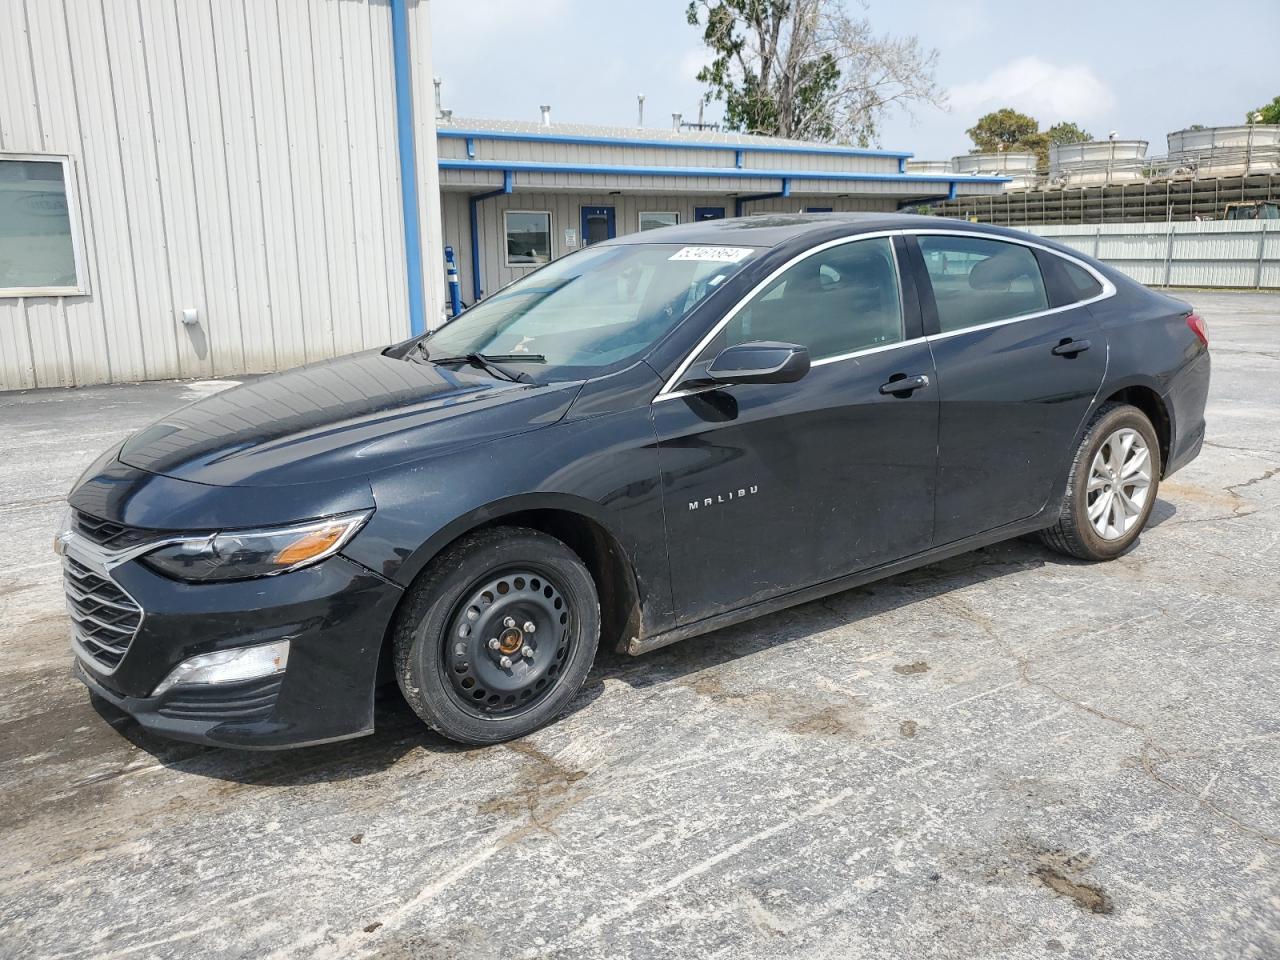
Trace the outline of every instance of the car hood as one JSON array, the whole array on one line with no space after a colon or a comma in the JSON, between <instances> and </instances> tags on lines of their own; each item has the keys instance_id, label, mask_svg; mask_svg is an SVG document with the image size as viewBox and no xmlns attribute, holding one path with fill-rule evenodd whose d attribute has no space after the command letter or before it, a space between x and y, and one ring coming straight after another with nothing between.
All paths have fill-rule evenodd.
<instances>
[{"instance_id":1,"label":"car hood","mask_svg":"<svg viewBox=\"0 0 1280 960\"><path fill-rule=\"evenodd\" d=\"M369 474L384 468L433 456L443 451L521 433L561 419L580 384L529 385L496 380L483 373L412 362L368 352L317 363L246 383L189 405L138 432L125 443L118 457L125 464L148 472L211 485L275 486L324 481Z\"/></svg>"}]
</instances>

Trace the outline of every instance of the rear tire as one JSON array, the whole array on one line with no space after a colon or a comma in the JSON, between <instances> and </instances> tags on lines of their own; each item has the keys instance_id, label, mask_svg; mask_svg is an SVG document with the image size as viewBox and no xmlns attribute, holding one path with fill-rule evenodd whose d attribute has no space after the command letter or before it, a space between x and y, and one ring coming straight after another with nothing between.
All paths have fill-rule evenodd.
<instances>
[{"instance_id":1,"label":"rear tire","mask_svg":"<svg viewBox=\"0 0 1280 960\"><path fill-rule=\"evenodd\" d=\"M1057 552L1083 560L1098 561L1114 559L1130 547L1144 529L1156 499L1162 467L1159 442L1151 422L1137 407L1120 403L1106 403L1093 414L1071 463L1065 495L1056 525L1040 532L1040 541Z\"/></svg>"},{"instance_id":2,"label":"rear tire","mask_svg":"<svg viewBox=\"0 0 1280 960\"><path fill-rule=\"evenodd\" d=\"M524 736L556 718L581 689L593 661L599 640L600 614L594 581L578 556L558 539L529 528L501 527L476 531L449 548L416 580L402 606L393 629L396 677L405 699L422 720L449 739L468 744L493 744Z\"/></svg>"}]
</instances>

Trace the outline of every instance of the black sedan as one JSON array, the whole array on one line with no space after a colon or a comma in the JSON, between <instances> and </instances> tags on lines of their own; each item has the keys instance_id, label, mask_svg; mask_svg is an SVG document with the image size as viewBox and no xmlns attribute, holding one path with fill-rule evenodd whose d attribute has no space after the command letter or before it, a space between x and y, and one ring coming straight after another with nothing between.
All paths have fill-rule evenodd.
<instances>
[{"instance_id":1,"label":"black sedan","mask_svg":"<svg viewBox=\"0 0 1280 960\"><path fill-rule=\"evenodd\" d=\"M59 537L77 673L91 690L166 736L237 747L279 747L350 738L373 731L375 686L393 678L424 722L457 741L488 744L520 736L557 717L580 690L601 641L634 654L1014 536L1038 532L1049 547L1085 560L1109 560L1132 546L1150 515L1161 481L1201 449L1210 366L1204 324L1188 307L1070 249L1019 232L931 218L884 215L759 216L665 228L597 244L542 267L422 338L252 381L180 410L104 454L76 484Z\"/></svg>"}]
</instances>

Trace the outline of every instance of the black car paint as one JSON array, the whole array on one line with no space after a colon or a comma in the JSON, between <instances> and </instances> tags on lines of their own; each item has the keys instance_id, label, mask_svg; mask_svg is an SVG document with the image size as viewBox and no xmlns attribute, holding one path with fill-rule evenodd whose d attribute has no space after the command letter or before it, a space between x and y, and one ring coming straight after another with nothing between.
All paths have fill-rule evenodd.
<instances>
[{"instance_id":1,"label":"black car paint","mask_svg":"<svg viewBox=\"0 0 1280 960\"><path fill-rule=\"evenodd\" d=\"M1199 452L1209 372L1208 353L1185 325L1186 306L1046 239L1033 242L1089 263L1116 287L1111 298L1018 322L938 339L928 282L909 236L894 239L903 275L908 344L814 368L798 383L730 386L654 401L665 383L723 315L777 268L822 242L869 232L945 229L1028 240L1013 230L903 216L810 215L715 221L650 231L643 241L750 245L763 251L640 358L589 381L533 386L499 380L472 368L444 368L400 359L413 343L327 361L245 384L185 408L142 431L89 469L68 498L75 510L136 527L185 533L276 524L375 507L365 527L340 553L314 567L256 581L180 585L129 561L116 574L147 612L121 668L110 676L81 663L89 687L165 735L224 745L276 747L369 733L377 666L402 592L444 547L471 529L503 519L535 524L575 517L613 572L605 601L618 610L609 640L634 653L1046 525L1057 513L1067 463L1091 409L1120 390L1145 387L1162 398L1171 439L1165 475ZM288 635L296 646L278 692L242 696L273 707L246 720L212 706L204 720L166 717L182 688L148 697L173 666L187 656ZM928 375L930 384L904 396L879 391L895 375ZM1050 351L1065 338L1090 339L1090 350L1060 357Z\"/></svg>"}]
</instances>

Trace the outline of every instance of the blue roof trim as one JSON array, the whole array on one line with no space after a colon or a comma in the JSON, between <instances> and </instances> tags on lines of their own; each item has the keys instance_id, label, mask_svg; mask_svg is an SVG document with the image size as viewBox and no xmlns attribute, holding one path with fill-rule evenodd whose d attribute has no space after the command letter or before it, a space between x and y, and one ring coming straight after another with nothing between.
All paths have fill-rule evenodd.
<instances>
[{"instance_id":1,"label":"blue roof trim","mask_svg":"<svg viewBox=\"0 0 1280 960\"><path fill-rule=\"evenodd\" d=\"M801 145L728 143L597 136L551 133L444 128L439 128L436 133L440 138L515 141L536 141L594 146L630 147L779 153L814 154L837 156L894 158L903 160L913 157L913 153L819 144Z\"/></svg>"},{"instance_id":2,"label":"blue roof trim","mask_svg":"<svg viewBox=\"0 0 1280 960\"><path fill-rule=\"evenodd\" d=\"M469 170L514 171L533 173L569 173L635 176L716 177L736 179L771 179L786 178L792 180L937 183L953 184L957 182L993 184L1010 182L1010 177L990 176L962 176L939 174L844 172L834 171L786 171L728 167L671 167L549 163L535 161L461 160L443 158L438 161L440 170Z\"/></svg>"}]
</instances>

